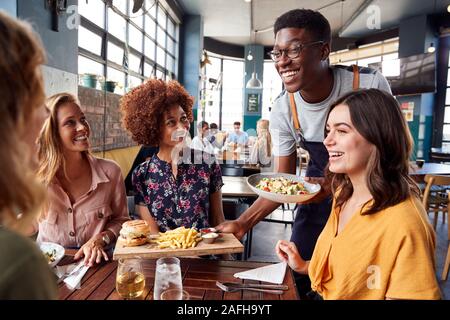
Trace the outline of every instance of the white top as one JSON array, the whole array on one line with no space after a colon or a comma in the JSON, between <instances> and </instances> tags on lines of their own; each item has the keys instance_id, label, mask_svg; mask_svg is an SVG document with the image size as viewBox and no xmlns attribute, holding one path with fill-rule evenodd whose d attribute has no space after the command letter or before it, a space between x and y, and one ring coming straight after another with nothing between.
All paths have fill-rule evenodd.
<instances>
[{"instance_id":1,"label":"white top","mask_svg":"<svg viewBox=\"0 0 450 320\"><path fill-rule=\"evenodd\" d=\"M202 140L198 135L193 138L191 143L190 146L193 149L203 151L212 154L214 154L214 148L205 136Z\"/></svg>"}]
</instances>

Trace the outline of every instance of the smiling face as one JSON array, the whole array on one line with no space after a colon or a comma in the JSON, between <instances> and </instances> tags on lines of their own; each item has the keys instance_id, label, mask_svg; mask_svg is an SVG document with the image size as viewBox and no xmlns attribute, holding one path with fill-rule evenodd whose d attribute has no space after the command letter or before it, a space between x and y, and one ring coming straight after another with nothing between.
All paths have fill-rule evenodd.
<instances>
[{"instance_id":1,"label":"smiling face","mask_svg":"<svg viewBox=\"0 0 450 320\"><path fill-rule=\"evenodd\" d=\"M179 144L183 142L189 130L190 124L186 114L184 110L178 105L172 105L164 115L163 122L161 125L160 138L159 143L160 147L167 147L174 148Z\"/></svg>"},{"instance_id":2,"label":"smiling face","mask_svg":"<svg viewBox=\"0 0 450 320\"><path fill-rule=\"evenodd\" d=\"M291 59L283 52L281 59L274 64L288 92L294 92L305 89L311 84L319 81L321 64L327 57L329 44L317 44L303 48L298 57ZM278 31L275 38L274 50L280 50L294 48L301 44L313 43L317 40L304 29L296 28L283 28Z\"/></svg>"},{"instance_id":3,"label":"smiling face","mask_svg":"<svg viewBox=\"0 0 450 320\"><path fill-rule=\"evenodd\" d=\"M74 103L65 103L58 107L57 119L58 125L58 130L64 152L78 152L87 151L90 147L89 137L90 135L90 128L85 116L78 105Z\"/></svg>"},{"instance_id":4,"label":"smiling face","mask_svg":"<svg viewBox=\"0 0 450 320\"><path fill-rule=\"evenodd\" d=\"M375 150L375 146L369 142L357 131L352 122L348 105L340 104L331 111L326 126L327 136L323 142L329 154L329 170L334 173L340 173L349 175L356 175L365 174L368 167L368 163L371 156Z\"/></svg>"}]
</instances>

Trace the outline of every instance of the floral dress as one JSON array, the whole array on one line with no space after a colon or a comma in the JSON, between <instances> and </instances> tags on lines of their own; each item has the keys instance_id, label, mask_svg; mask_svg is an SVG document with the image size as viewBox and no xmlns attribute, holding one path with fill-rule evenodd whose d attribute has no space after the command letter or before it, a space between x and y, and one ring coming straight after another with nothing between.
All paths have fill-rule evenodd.
<instances>
[{"instance_id":1,"label":"floral dress","mask_svg":"<svg viewBox=\"0 0 450 320\"><path fill-rule=\"evenodd\" d=\"M190 227L199 229L209 227L209 196L220 190L223 184L220 166L210 154L189 150L189 157L184 157L178 167L178 173L176 179L172 172L171 164L158 158L157 154L134 169L132 177L132 182L135 193L135 203L139 205L146 205L150 213L155 219L161 232L171 230L181 226Z\"/></svg>"}]
</instances>

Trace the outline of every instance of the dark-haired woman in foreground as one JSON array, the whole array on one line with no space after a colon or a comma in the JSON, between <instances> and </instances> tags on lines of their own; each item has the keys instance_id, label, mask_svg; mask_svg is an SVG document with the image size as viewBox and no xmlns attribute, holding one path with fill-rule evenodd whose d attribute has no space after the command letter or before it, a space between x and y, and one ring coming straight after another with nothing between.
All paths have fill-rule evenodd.
<instances>
[{"instance_id":1,"label":"dark-haired woman in foreground","mask_svg":"<svg viewBox=\"0 0 450 320\"><path fill-rule=\"evenodd\" d=\"M408 174L409 159L412 148L411 136L397 101L390 95L376 89L348 93L331 106L326 124L326 137L324 142L329 154L328 176L331 180L334 195L331 215L318 240L311 261L303 261L294 243L282 240L277 243L276 251L281 260L287 261L291 268L300 273L309 274L313 291L325 299L440 299L440 291L436 280L434 258L435 236L419 198L419 189Z\"/></svg>"}]
</instances>

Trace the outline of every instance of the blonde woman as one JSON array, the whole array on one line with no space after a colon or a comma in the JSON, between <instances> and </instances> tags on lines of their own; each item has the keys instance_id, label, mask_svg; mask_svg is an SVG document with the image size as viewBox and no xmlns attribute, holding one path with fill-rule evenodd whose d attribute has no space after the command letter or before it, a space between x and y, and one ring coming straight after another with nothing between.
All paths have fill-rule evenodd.
<instances>
[{"instance_id":1,"label":"blonde woman","mask_svg":"<svg viewBox=\"0 0 450 320\"><path fill-rule=\"evenodd\" d=\"M45 241L55 242L65 247L79 248L74 259L78 259L84 256L84 264L91 266L95 263L100 263L102 259L108 260L107 247L117 239L122 223L129 219L124 182L118 165L112 161L93 157L89 151L90 145L89 138L91 133L89 125L77 99L69 93L61 93L48 98L47 105L50 110L50 116L45 123L39 138L39 162L38 179L47 186L49 198L39 222L38 242Z\"/></svg>"},{"instance_id":2,"label":"blonde woman","mask_svg":"<svg viewBox=\"0 0 450 320\"><path fill-rule=\"evenodd\" d=\"M269 120L264 119L260 119L257 123L257 138L255 142L251 151L250 156L249 162L253 164L259 164L262 166L270 166L271 162L271 154L272 144L271 135L269 131Z\"/></svg>"},{"instance_id":3,"label":"blonde woman","mask_svg":"<svg viewBox=\"0 0 450 320\"><path fill-rule=\"evenodd\" d=\"M55 279L43 255L34 243L22 235L25 230L29 228L44 196L44 190L38 186L32 171L35 162L31 156L35 154L35 142L43 122L48 115L44 102L45 98L40 66L45 60L45 55L37 36L28 24L12 18L0 11L0 133L2 137L0 144L0 200L0 300L9 299L55 299L57 295Z\"/></svg>"}]
</instances>

